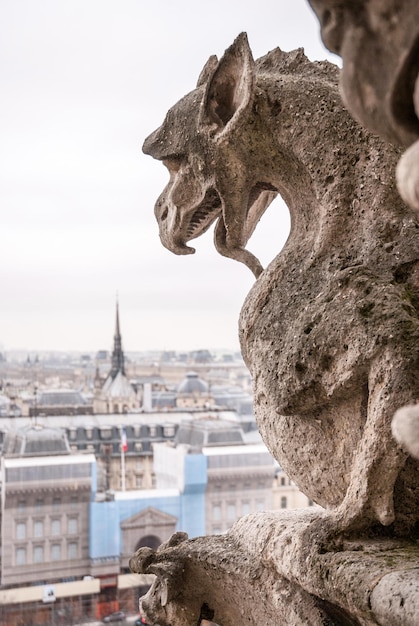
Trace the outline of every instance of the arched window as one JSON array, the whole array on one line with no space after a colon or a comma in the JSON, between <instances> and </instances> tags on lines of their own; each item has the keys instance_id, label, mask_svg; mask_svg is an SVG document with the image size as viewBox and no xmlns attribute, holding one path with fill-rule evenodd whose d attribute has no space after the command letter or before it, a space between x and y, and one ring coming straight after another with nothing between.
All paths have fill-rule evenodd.
<instances>
[{"instance_id":1,"label":"arched window","mask_svg":"<svg viewBox=\"0 0 419 626\"><path fill-rule=\"evenodd\" d=\"M140 539L136 545L135 550L135 551L142 547L149 547L156 551L159 546L160 546L162 542L160 538L156 536L152 535L146 535Z\"/></svg>"}]
</instances>

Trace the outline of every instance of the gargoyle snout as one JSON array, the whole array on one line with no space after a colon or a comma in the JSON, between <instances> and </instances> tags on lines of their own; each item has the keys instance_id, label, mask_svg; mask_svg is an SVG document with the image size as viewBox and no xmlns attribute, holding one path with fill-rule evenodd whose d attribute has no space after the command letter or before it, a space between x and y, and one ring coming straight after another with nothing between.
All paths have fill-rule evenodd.
<instances>
[{"instance_id":1,"label":"gargoyle snout","mask_svg":"<svg viewBox=\"0 0 419 626\"><path fill-rule=\"evenodd\" d=\"M154 158L160 161L163 157L162 149L161 130L161 126L147 137L144 141L142 148L143 153L153 157Z\"/></svg>"}]
</instances>

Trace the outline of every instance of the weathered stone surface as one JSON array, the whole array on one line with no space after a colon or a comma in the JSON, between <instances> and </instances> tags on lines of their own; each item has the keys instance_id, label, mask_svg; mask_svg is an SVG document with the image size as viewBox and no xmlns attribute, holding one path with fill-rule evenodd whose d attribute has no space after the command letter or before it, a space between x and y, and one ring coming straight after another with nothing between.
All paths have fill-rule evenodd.
<instances>
[{"instance_id":1,"label":"weathered stone surface","mask_svg":"<svg viewBox=\"0 0 419 626\"><path fill-rule=\"evenodd\" d=\"M173 546L165 546L154 552L148 550L145 561L142 547L130 561L131 570L141 573L156 573L156 581L141 602L141 609L150 622L165 626L197 626L202 611L217 624L224 626L247 624L306 626L396 625L415 626L419 596L418 546L416 542L403 541L361 540L338 544L326 551L312 530L322 519L327 524L327 514L307 510L276 513L265 512L244 517L225 535L180 541Z\"/></svg>"},{"instance_id":2,"label":"weathered stone surface","mask_svg":"<svg viewBox=\"0 0 419 626\"><path fill-rule=\"evenodd\" d=\"M376 586L372 592L370 601L372 610L381 624L388 624L392 626L416 626L418 622L419 610L419 596L418 592L419 580L417 567L413 569L398 571L385 575Z\"/></svg>"},{"instance_id":3,"label":"weathered stone surface","mask_svg":"<svg viewBox=\"0 0 419 626\"><path fill-rule=\"evenodd\" d=\"M384 150L373 149L369 142L354 143L355 154L349 141L342 150L342 157L328 158L334 152L330 143L317 167L323 181L331 171L335 181L321 189L317 186L311 202L316 210L291 212L294 226L286 247L256 282L242 309L240 325L242 352L254 379L255 408L260 430L270 450L305 493L325 507L338 507L338 515L345 526L379 522L386 525L393 522L393 489L397 480L394 516L400 533L416 523L418 511L417 471L391 438L390 423L394 411L418 397L418 340L417 279L410 282L417 270L418 246L418 221L403 209L385 172ZM317 130L330 136L341 126L336 118L329 132ZM355 198L348 201L349 189L344 187L352 182ZM311 149L301 147L301 159L307 158Z\"/></svg>"},{"instance_id":4,"label":"weathered stone surface","mask_svg":"<svg viewBox=\"0 0 419 626\"><path fill-rule=\"evenodd\" d=\"M419 215L405 206L395 187L394 172L401 151L355 123L339 99L339 70L328 63L309 63L301 49L287 54L277 49L255 62L243 33L219 61L211 56L195 89L170 110L162 126L145 141L144 151L166 163L171 178L155 207L162 243L177 254L191 253L186 244L216 223L215 244L220 253L245 263L258 277L243 306L240 319L240 338L243 355L254 379L255 412L264 441L285 470L307 495L331 511L249 516L237 523L227 535L188 540L183 537L157 551L139 552L131 563L132 570L157 574L156 583L141 603L150 620L161 624L195 625L204 614L223 626L238 624L385 624L410 623L418 602L419 582L414 569L418 554L415 540L419 518L419 465L392 436L391 419L396 410L419 399ZM281 194L290 210L292 227L286 246L265 271L245 246L258 221L276 194ZM390 582L395 601L389 602L386 591ZM409 594L404 590L405 580L412 582Z\"/></svg>"},{"instance_id":5,"label":"weathered stone surface","mask_svg":"<svg viewBox=\"0 0 419 626\"><path fill-rule=\"evenodd\" d=\"M418 358L419 336L419 221L404 205L395 189L393 173L399 152L356 124L339 101L337 68L328 63L309 63L301 50L288 54L276 49L254 64L246 39L241 35L217 65L210 59L211 72L207 81L173 107L162 126L145 143L145 151L169 164L171 180L156 205L163 238L174 249L192 233L197 237L217 218L217 233L224 233L229 254L255 268L254 257L242 248L260 216L260 203L255 214L253 199L268 201L279 191L291 211L292 229L286 246L256 282L243 307L240 324L241 350L254 379L256 417L264 440L275 457L305 493L324 507L335 507L342 528L396 523L398 532L408 532L418 519L417 468L393 440L389 423L396 409L419 396ZM201 199L217 197L217 209L202 206ZM224 121L201 122L220 109ZM396 501L392 504L397 480Z\"/></svg>"},{"instance_id":6,"label":"weathered stone surface","mask_svg":"<svg viewBox=\"0 0 419 626\"><path fill-rule=\"evenodd\" d=\"M352 115L369 129L392 142L398 143L409 148L403 156L398 167L398 184L401 195L409 205L419 211L419 3L415 0L339 0L309 0L320 21L323 41L328 48L343 58L343 69L341 82L344 101Z\"/></svg>"}]
</instances>

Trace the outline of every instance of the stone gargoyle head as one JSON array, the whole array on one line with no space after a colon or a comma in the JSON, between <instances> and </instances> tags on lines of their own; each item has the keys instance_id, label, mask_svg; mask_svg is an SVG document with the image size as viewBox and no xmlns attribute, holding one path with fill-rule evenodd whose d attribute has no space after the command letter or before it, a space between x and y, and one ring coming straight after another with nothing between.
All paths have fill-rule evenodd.
<instances>
[{"instance_id":1,"label":"stone gargoyle head","mask_svg":"<svg viewBox=\"0 0 419 626\"><path fill-rule=\"evenodd\" d=\"M215 234L215 246L221 254L245 263L257 277L263 271L260 262L245 247L260 218L277 194L261 164L256 128L261 119L255 113L255 64L247 40L246 33L242 33L218 62L215 56L210 57L200 75L196 89L188 94L169 110L162 125L145 140L142 151L161 161L169 170L170 180L154 206L162 244L175 254L190 254L196 251L186 243L202 234L216 221Z\"/></svg>"}]
</instances>

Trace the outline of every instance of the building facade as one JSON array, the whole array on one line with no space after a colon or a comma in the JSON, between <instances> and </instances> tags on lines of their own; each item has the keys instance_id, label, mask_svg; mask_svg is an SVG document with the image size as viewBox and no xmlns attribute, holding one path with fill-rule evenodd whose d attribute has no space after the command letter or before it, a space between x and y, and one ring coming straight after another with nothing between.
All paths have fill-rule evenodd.
<instances>
[{"instance_id":1,"label":"building facade","mask_svg":"<svg viewBox=\"0 0 419 626\"><path fill-rule=\"evenodd\" d=\"M129 573L128 560L141 545L156 548L178 530L186 531L190 537L223 533L242 515L275 506L273 484L282 489L296 488L291 485L281 485L282 473L260 440L253 441L254 433L245 433L238 422L222 419L217 414L197 415L192 419L182 419L165 432L162 424L154 424L156 430L137 431L126 426L126 468L133 467L145 450L135 446L142 438L151 445L146 457L151 464L155 488L140 488L126 476L126 489L117 488L121 478L121 429L111 424L118 416L101 416L100 423L90 430L88 423L63 429L43 425L15 427L27 418L18 418L4 436L1 468L2 490L2 550L0 604L0 623L10 626L18 626L36 613L36 624L69 623L101 617L120 608L135 612L139 596L149 582ZM113 448L115 467L111 463L110 470L115 476L116 489L97 489L101 474L99 458L103 443ZM139 417L127 415L130 420Z\"/></svg>"},{"instance_id":2,"label":"building facade","mask_svg":"<svg viewBox=\"0 0 419 626\"><path fill-rule=\"evenodd\" d=\"M60 581L64 578L82 577L89 574L90 569L88 536L89 530L89 507L95 483L96 462L93 455L61 456L3 458L1 471L2 477L2 552L1 585L21 584L23 580L29 583L47 580L51 582Z\"/></svg>"},{"instance_id":3,"label":"building facade","mask_svg":"<svg viewBox=\"0 0 419 626\"><path fill-rule=\"evenodd\" d=\"M19 584L24 580L28 583L41 581L45 579L57 581L67 577L82 576L89 573L89 550L88 541L90 501L94 498L96 487L96 461L94 455L72 455L64 432L58 429L29 426L6 434L1 461L2 505L2 522L1 526L2 544L1 585L5 586Z\"/></svg>"},{"instance_id":4,"label":"building facade","mask_svg":"<svg viewBox=\"0 0 419 626\"><path fill-rule=\"evenodd\" d=\"M170 444L156 444L154 448L154 465L157 487L176 487L180 490L184 489L185 474L189 465L193 463L200 464L205 475L204 526L204 534L219 534L224 532L243 515L260 510L273 508L272 487L276 470L275 462L261 441L253 442L253 436L249 443L239 424L221 420L204 418L185 421L179 426L174 442Z\"/></svg>"}]
</instances>

